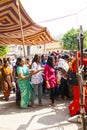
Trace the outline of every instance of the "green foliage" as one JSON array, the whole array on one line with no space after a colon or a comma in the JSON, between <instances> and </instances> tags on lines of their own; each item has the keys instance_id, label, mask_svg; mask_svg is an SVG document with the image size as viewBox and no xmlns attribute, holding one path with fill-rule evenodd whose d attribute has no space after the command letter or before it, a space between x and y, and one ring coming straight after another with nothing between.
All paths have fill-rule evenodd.
<instances>
[{"instance_id":1,"label":"green foliage","mask_svg":"<svg viewBox=\"0 0 87 130\"><path fill-rule=\"evenodd\" d=\"M66 33L64 35L62 39L62 44L64 49L69 50L73 50L77 49L77 38L79 31L78 29L73 29L73 28ZM87 31L85 31L84 34L84 48L86 48L87 46Z\"/></svg>"},{"instance_id":2,"label":"green foliage","mask_svg":"<svg viewBox=\"0 0 87 130\"><path fill-rule=\"evenodd\" d=\"M87 31L84 31L84 48L87 48Z\"/></svg>"},{"instance_id":3,"label":"green foliage","mask_svg":"<svg viewBox=\"0 0 87 130\"><path fill-rule=\"evenodd\" d=\"M5 56L7 54L8 50L8 46L0 46L0 56Z\"/></svg>"}]
</instances>

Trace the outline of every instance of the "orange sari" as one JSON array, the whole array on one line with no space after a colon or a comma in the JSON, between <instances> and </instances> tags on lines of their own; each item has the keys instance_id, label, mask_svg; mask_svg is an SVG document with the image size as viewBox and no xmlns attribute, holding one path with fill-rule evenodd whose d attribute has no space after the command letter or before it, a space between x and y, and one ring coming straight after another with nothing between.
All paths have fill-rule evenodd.
<instances>
[{"instance_id":1,"label":"orange sari","mask_svg":"<svg viewBox=\"0 0 87 130\"><path fill-rule=\"evenodd\" d=\"M3 65L2 70L2 77L3 87L3 91L4 97L7 101L9 99L10 93L10 89L12 84L11 81L11 70L9 66L5 67Z\"/></svg>"}]
</instances>

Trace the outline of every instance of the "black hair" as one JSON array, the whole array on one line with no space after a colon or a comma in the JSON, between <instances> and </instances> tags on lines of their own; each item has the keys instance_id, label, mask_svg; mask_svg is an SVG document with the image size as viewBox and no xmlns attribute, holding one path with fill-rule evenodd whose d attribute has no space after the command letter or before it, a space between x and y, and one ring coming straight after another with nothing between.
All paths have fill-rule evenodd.
<instances>
[{"instance_id":1,"label":"black hair","mask_svg":"<svg viewBox=\"0 0 87 130\"><path fill-rule=\"evenodd\" d=\"M64 54L61 58L64 59L70 59L70 56L68 54Z\"/></svg>"},{"instance_id":2,"label":"black hair","mask_svg":"<svg viewBox=\"0 0 87 130\"><path fill-rule=\"evenodd\" d=\"M48 56L47 64L51 67L54 68L53 61L55 60L54 56Z\"/></svg>"},{"instance_id":3,"label":"black hair","mask_svg":"<svg viewBox=\"0 0 87 130\"><path fill-rule=\"evenodd\" d=\"M20 62L22 61L23 57L21 56L22 57L18 57L16 63L17 66L20 66Z\"/></svg>"},{"instance_id":4,"label":"black hair","mask_svg":"<svg viewBox=\"0 0 87 130\"><path fill-rule=\"evenodd\" d=\"M2 59L0 59L1 64L2 63Z\"/></svg>"},{"instance_id":5,"label":"black hair","mask_svg":"<svg viewBox=\"0 0 87 130\"><path fill-rule=\"evenodd\" d=\"M36 54L35 55L32 61L32 62L36 62L37 63L39 56L40 55Z\"/></svg>"},{"instance_id":6,"label":"black hair","mask_svg":"<svg viewBox=\"0 0 87 130\"><path fill-rule=\"evenodd\" d=\"M3 64L4 62L4 61L8 60L7 59L5 56L3 59Z\"/></svg>"},{"instance_id":7,"label":"black hair","mask_svg":"<svg viewBox=\"0 0 87 130\"><path fill-rule=\"evenodd\" d=\"M5 65L8 61L9 60L4 60L4 63Z\"/></svg>"},{"instance_id":8,"label":"black hair","mask_svg":"<svg viewBox=\"0 0 87 130\"><path fill-rule=\"evenodd\" d=\"M25 60L29 61L31 59L28 58Z\"/></svg>"}]
</instances>

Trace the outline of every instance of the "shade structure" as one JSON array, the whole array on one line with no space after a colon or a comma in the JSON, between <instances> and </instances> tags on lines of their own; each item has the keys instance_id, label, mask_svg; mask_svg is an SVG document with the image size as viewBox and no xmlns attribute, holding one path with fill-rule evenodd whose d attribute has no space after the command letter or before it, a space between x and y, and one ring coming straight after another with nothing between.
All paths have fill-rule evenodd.
<instances>
[{"instance_id":1,"label":"shade structure","mask_svg":"<svg viewBox=\"0 0 87 130\"><path fill-rule=\"evenodd\" d=\"M0 46L14 44L22 45L21 31L20 24L18 8L16 1L17 0L0 0ZM47 28L37 25L29 16L23 7L21 3L20 4L20 11L22 24L23 32L24 37L25 45L30 45L28 46L34 45L38 45L44 43L53 42L54 40L51 36L47 29Z\"/></svg>"}]
</instances>

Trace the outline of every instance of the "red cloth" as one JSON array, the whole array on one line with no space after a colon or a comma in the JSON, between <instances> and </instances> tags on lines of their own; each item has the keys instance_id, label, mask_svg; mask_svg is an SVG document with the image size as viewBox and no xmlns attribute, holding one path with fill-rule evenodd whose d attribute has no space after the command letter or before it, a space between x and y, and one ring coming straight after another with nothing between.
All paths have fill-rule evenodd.
<instances>
[{"instance_id":1,"label":"red cloth","mask_svg":"<svg viewBox=\"0 0 87 130\"><path fill-rule=\"evenodd\" d=\"M77 68L76 61L76 59L73 64L72 70L75 74L77 70L76 71ZM86 66L87 66L87 58L84 58L83 61L83 65ZM78 55L78 65L80 65L80 52Z\"/></svg>"},{"instance_id":2,"label":"red cloth","mask_svg":"<svg viewBox=\"0 0 87 130\"><path fill-rule=\"evenodd\" d=\"M83 61L83 65L86 66L87 66L87 58L84 58ZM79 63L80 65L80 58L78 58Z\"/></svg>"},{"instance_id":3,"label":"red cloth","mask_svg":"<svg viewBox=\"0 0 87 130\"><path fill-rule=\"evenodd\" d=\"M87 58L84 58L83 61L84 66L87 66ZM78 58L80 64L80 62L81 52L78 52Z\"/></svg>"},{"instance_id":4,"label":"red cloth","mask_svg":"<svg viewBox=\"0 0 87 130\"><path fill-rule=\"evenodd\" d=\"M80 109L80 93L79 86L74 86L74 98L72 102L70 104L68 108L69 108L70 116L73 116L79 113ZM84 89L85 92L85 105L84 106L86 114L87 112L87 84L85 85L84 86L85 91Z\"/></svg>"},{"instance_id":5,"label":"red cloth","mask_svg":"<svg viewBox=\"0 0 87 130\"><path fill-rule=\"evenodd\" d=\"M74 99L70 104L68 108L69 108L70 116L73 116L79 113L80 107L79 99L80 99L79 86L74 86Z\"/></svg>"},{"instance_id":6,"label":"red cloth","mask_svg":"<svg viewBox=\"0 0 87 130\"><path fill-rule=\"evenodd\" d=\"M85 111L87 114L87 84L84 85L85 93Z\"/></svg>"},{"instance_id":7,"label":"red cloth","mask_svg":"<svg viewBox=\"0 0 87 130\"><path fill-rule=\"evenodd\" d=\"M80 59L81 53L79 50L77 54Z\"/></svg>"},{"instance_id":8,"label":"red cloth","mask_svg":"<svg viewBox=\"0 0 87 130\"><path fill-rule=\"evenodd\" d=\"M84 58L83 61L84 66L87 66L87 58Z\"/></svg>"},{"instance_id":9,"label":"red cloth","mask_svg":"<svg viewBox=\"0 0 87 130\"><path fill-rule=\"evenodd\" d=\"M72 67L72 70L75 74L77 72L76 61L77 60L75 60Z\"/></svg>"},{"instance_id":10,"label":"red cloth","mask_svg":"<svg viewBox=\"0 0 87 130\"><path fill-rule=\"evenodd\" d=\"M70 116L74 116L79 113L80 107L79 103L74 101L69 105L69 108Z\"/></svg>"},{"instance_id":11,"label":"red cloth","mask_svg":"<svg viewBox=\"0 0 87 130\"><path fill-rule=\"evenodd\" d=\"M74 100L77 100L75 99L79 100L80 96L80 92L78 84L77 86L74 86Z\"/></svg>"}]
</instances>

